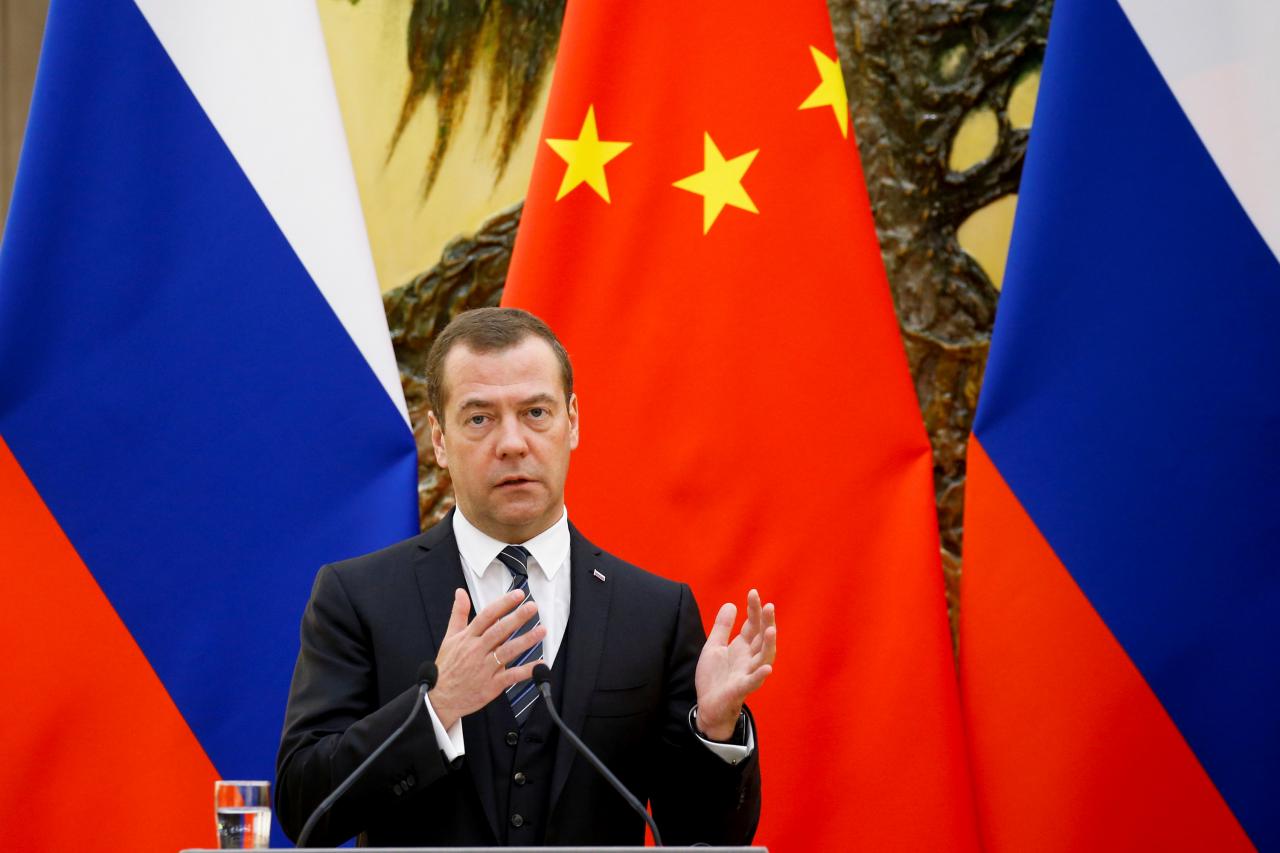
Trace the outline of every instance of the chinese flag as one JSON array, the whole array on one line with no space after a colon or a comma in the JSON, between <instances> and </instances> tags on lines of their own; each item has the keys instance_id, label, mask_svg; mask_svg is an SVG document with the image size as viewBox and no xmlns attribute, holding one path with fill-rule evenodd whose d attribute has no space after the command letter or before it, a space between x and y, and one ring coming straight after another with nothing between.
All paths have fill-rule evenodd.
<instances>
[{"instance_id":1,"label":"chinese flag","mask_svg":"<svg viewBox=\"0 0 1280 853\"><path fill-rule=\"evenodd\" d=\"M779 608L779 657L774 675L751 700L762 759L764 810L756 841L777 850L973 849L975 833L940 570L928 443L912 388L878 248L826 6L819 0L783 4L727 0L695 3L573 2L568 5L550 101L504 300L544 317L566 343L576 369L583 439L570 468L570 517L597 544L652 571L692 584L708 624L724 600L743 606L751 586Z\"/></svg>"}]
</instances>

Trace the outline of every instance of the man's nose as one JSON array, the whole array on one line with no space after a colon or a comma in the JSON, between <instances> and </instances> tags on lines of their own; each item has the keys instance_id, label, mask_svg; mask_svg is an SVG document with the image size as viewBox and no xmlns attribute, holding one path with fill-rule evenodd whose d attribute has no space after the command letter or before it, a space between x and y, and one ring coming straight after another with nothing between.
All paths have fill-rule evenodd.
<instances>
[{"instance_id":1,"label":"man's nose","mask_svg":"<svg viewBox=\"0 0 1280 853\"><path fill-rule=\"evenodd\" d=\"M523 455L527 452L528 444L523 428L518 419L505 419L500 423L497 437L496 452L501 457L513 455Z\"/></svg>"}]
</instances>

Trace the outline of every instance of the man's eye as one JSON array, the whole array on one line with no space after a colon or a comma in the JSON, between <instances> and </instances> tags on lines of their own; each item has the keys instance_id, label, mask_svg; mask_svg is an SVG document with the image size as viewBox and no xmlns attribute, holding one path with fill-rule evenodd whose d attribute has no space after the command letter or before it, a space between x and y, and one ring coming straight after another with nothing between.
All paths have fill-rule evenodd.
<instances>
[{"instance_id":1,"label":"man's eye","mask_svg":"<svg viewBox=\"0 0 1280 853\"><path fill-rule=\"evenodd\" d=\"M535 407L529 410L530 416L536 419L545 417L548 413L546 409L541 407Z\"/></svg>"},{"instance_id":2,"label":"man's eye","mask_svg":"<svg viewBox=\"0 0 1280 853\"><path fill-rule=\"evenodd\" d=\"M488 416L476 414L478 415L473 415L468 418L468 422L472 425L481 426L486 422Z\"/></svg>"}]
</instances>

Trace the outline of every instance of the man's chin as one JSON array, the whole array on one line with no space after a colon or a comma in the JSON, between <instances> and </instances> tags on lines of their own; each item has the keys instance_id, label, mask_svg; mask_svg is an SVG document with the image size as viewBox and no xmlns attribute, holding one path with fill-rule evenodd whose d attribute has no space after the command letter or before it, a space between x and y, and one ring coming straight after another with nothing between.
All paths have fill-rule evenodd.
<instances>
[{"instance_id":1,"label":"man's chin","mask_svg":"<svg viewBox=\"0 0 1280 853\"><path fill-rule=\"evenodd\" d=\"M558 519L559 514L556 509L543 503L537 505L509 506L501 508L494 516L494 520L502 527L514 533L519 533L526 539L538 534L552 525Z\"/></svg>"}]
</instances>

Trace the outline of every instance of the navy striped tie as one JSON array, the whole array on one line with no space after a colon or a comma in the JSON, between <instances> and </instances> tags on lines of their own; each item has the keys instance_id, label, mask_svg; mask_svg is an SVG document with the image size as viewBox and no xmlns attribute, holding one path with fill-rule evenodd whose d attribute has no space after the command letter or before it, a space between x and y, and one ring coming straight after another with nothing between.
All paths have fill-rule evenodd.
<instances>
[{"instance_id":1,"label":"navy striped tie","mask_svg":"<svg viewBox=\"0 0 1280 853\"><path fill-rule=\"evenodd\" d=\"M524 601L532 600L528 578L527 562L530 552L521 545L508 545L497 556L512 574L512 582L508 591L519 589L524 595ZM522 725L527 719L530 711L540 695L531 679L526 679L507 688L506 694L518 723ZM513 660L507 664L508 669L539 658L543 655L543 645L540 641L517 659ZM536 613L513 634L512 639L530 631L540 623L540 616Z\"/></svg>"}]
</instances>

